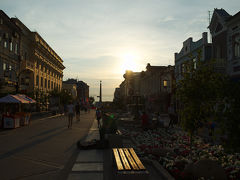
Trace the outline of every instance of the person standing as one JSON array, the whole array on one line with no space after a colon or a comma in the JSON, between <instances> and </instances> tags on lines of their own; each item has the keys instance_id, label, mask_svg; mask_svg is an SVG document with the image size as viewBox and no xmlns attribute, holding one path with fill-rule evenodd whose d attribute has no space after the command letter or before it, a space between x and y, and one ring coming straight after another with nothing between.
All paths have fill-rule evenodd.
<instances>
[{"instance_id":1,"label":"person standing","mask_svg":"<svg viewBox=\"0 0 240 180\"><path fill-rule=\"evenodd\" d=\"M80 121L80 105L78 101L75 107L76 117L77 121Z\"/></svg>"},{"instance_id":2,"label":"person standing","mask_svg":"<svg viewBox=\"0 0 240 180\"><path fill-rule=\"evenodd\" d=\"M68 128L72 127L72 122L74 114L74 106L72 102L71 101L67 107L68 115Z\"/></svg>"},{"instance_id":3,"label":"person standing","mask_svg":"<svg viewBox=\"0 0 240 180\"><path fill-rule=\"evenodd\" d=\"M168 113L170 120L169 124L169 128L172 127L173 127L174 123L175 114L173 105L171 104L168 108Z\"/></svg>"},{"instance_id":4,"label":"person standing","mask_svg":"<svg viewBox=\"0 0 240 180\"><path fill-rule=\"evenodd\" d=\"M102 114L100 109L98 107L96 110L96 116L98 123L98 128L100 128L100 119L102 118Z\"/></svg>"}]
</instances>

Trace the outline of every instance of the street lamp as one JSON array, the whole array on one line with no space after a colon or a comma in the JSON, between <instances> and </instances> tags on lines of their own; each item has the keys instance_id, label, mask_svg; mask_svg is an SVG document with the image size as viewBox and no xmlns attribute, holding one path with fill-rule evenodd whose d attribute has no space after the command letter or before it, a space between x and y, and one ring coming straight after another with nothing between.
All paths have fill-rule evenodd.
<instances>
[{"instance_id":1,"label":"street lamp","mask_svg":"<svg viewBox=\"0 0 240 180\"><path fill-rule=\"evenodd\" d=\"M6 80L8 80L9 74L5 74L8 73L10 72L8 71L13 71L15 73L16 79L16 86L15 84L16 91L16 95L18 93L19 89L19 79L22 73L26 71L26 69L23 70L18 73L17 72L15 69L9 68L7 69L6 69L4 73L5 79ZM27 81L29 84L29 78L26 78L25 81Z\"/></svg>"}]
</instances>

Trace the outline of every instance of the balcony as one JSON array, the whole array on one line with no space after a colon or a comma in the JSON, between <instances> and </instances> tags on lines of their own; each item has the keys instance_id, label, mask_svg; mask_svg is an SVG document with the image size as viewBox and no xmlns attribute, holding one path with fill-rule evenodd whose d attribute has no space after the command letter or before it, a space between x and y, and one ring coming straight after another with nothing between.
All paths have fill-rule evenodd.
<instances>
[{"instance_id":1,"label":"balcony","mask_svg":"<svg viewBox=\"0 0 240 180\"><path fill-rule=\"evenodd\" d=\"M26 60L23 60L21 63L21 69L24 70L25 69L29 70L34 71L34 63Z\"/></svg>"}]
</instances>

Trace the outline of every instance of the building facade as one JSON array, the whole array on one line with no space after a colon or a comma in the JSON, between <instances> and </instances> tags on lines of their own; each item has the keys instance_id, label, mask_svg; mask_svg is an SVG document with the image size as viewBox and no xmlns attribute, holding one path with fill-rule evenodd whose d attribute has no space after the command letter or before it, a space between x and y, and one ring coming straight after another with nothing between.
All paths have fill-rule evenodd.
<instances>
[{"instance_id":1,"label":"building facade","mask_svg":"<svg viewBox=\"0 0 240 180\"><path fill-rule=\"evenodd\" d=\"M89 101L89 86L87 85L88 84L82 81L78 81L77 84L77 97L80 102L84 104L88 103Z\"/></svg>"},{"instance_id":2,"label":"building facade","mask_svg":"<svg viewBox=\"0 0 240 180\"><path fill-rule=\"evenodd\" d=\"M64 68L63 61L57 54L37 32L33 32L28 29L19 19L15 18L8 18L2 10L1 13L1 30L3 38L0 42L4 45L1 54L3 57L4 62L2 62L2 66L0 74L4 72L7 69L12 69L10 73L14 73L16 77L15 80L18 85L19 92L24 93L30 93L36 91L40 91L44 93L48 93L54 89L60 90L62 88L63 70ZM8 57L13 60L7 59L5 53L8 53ZM8 32L6 27L8 23ZM7 77L13 77L8 74Z\"/></svg>"},{"instance_id":3,"label":"building facade","mask_svg":"<svg viewBox=\"0 0 240 180\"><path fill-rule=\"evenodd\" d=\"M8 16L1 10L0 11L0 84L1 88L0 89L0 93L8 93L15 92L16 90L16 86L18 82L18 73L20 69L20 49L19 51L20 45L21 31Z\"/></svg>"},{"instance_id":4,"label":"building facade","mask_svg":"<svg viewBox=\"0 0 240 180\"><path fill-rule=\"evenodd\" d=\"M240 25L240 12L237 13L233 16L229 14L223 9L214 9L214 13L213 13L209 27L212 36L213 54L213 58L217 60L217 62L222 63L224 66L226 74L230 76L233 79L240 80Z\"/></svg>"},{"instance_id":5,"label":"building facade","mask_svg":"<svg viewBox=\"0 0 240 180\"><path fill-rule=\"evenodd\" d=\"M141 72L140 90L141 89L140 93L141 97L145 100L145 105L146 109L151 109L151 111L156 112L166 113L168 107L173 101L172 97L175 80L174 71L174 66L168 65L170 66L151 66L149 63L146 67L146 71Z\"/></svg>"},{"instance_id":6,"label":"building facade","mask_svg":"<svg viewBox=\"0 0 240 180\"><path fill-rule=\"evenodd\" d=\"M182 79L182 75L187 69L187 67L190 62L192 63L194 68L197 68L197 62L198 60L203 61L207 61L211 59L212 53L212 47L211 43L208 43L208 41L207 32L203 32L205 33L202 33L202 38L195 42L193 41L192 37L188 38L187 40L183 42L183 47L182 47L180 52L179 53L175 53L175 75L176 81L180 80Z\"/></svg>"},{"instance_id":7,"label":"building facade","mask_svg":"<svg viewBox=\"0 0 240 180\"><path fill-rule=\"evenodd\" d=\"M118 103L125 107L130 111L135 112L138 110L144 110L151 109L152 112L166 112L167 108L172 101L172 97L173 89L175 81L174 70L174 66L151 66L149 63L146 67L146 71L138 72L127 71L123 76L125 80L118 86L120 87L115 89L114 100Z\"/></svg>"},{"instance_id":8,"label":"building facade","mask_svg":"<svg viewBox=\"0 0 240 180\"><path fill-rule=\"evenodd\" d=\"M82 81L78 81L77 79L69 79L65 81L64 80L64 84L69 84L74 85L72 84L76 85L76 91L77 95L76 100L83 104L85 104L89 102L89 86L87 85L88 84Z\"/></svg>"},{"instance_id":9,"label":"building facade","mask_svg":"<svg viewBox=\"0 0 240 180\"><path fill-rule=\"evenodd\" d=\"M77 98L77 85L74 83L75 84L67 83L63 81L62 86L62 90L67 92L72 96L73 100L76 100Z\"/></svg>"}]
</instances>

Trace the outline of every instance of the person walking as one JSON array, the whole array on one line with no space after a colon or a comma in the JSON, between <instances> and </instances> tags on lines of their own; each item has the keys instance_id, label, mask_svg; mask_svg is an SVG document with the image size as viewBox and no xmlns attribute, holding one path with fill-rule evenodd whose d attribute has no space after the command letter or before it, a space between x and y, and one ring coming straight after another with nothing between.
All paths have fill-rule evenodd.
<instances>
[{"instance_id":1,"label":"person walking","mask_svg":"<svg viewBox=\"0 0 240 180\"><path fill-rule=\"evenodd\" d=\"M80 105L78 101L76 105L75 105L76 119L79 123L80 120Z\"/></svg>"},{"instance_id":2,"label":"person walking","mask_svg":"<svg viewBox=\"0 0 240 180\"><path fill-rule=\"evenodd\" d=\"M96 110L96 116L98 123L98 128L100 128L100 119L102 118L102 114L100 109L98 107Z\"/></svg>"},{"instance_id":3,"label":"person walking","mask_svg":"<svg viewBox=\"0 0 240 180\"><path fill-rule=\"evenodd\" d=\"M67 107L68 117L68 128L72 127L72 122L74 114L74 106L72 102L70 102Z\"/></svg>"}]
</instances>

